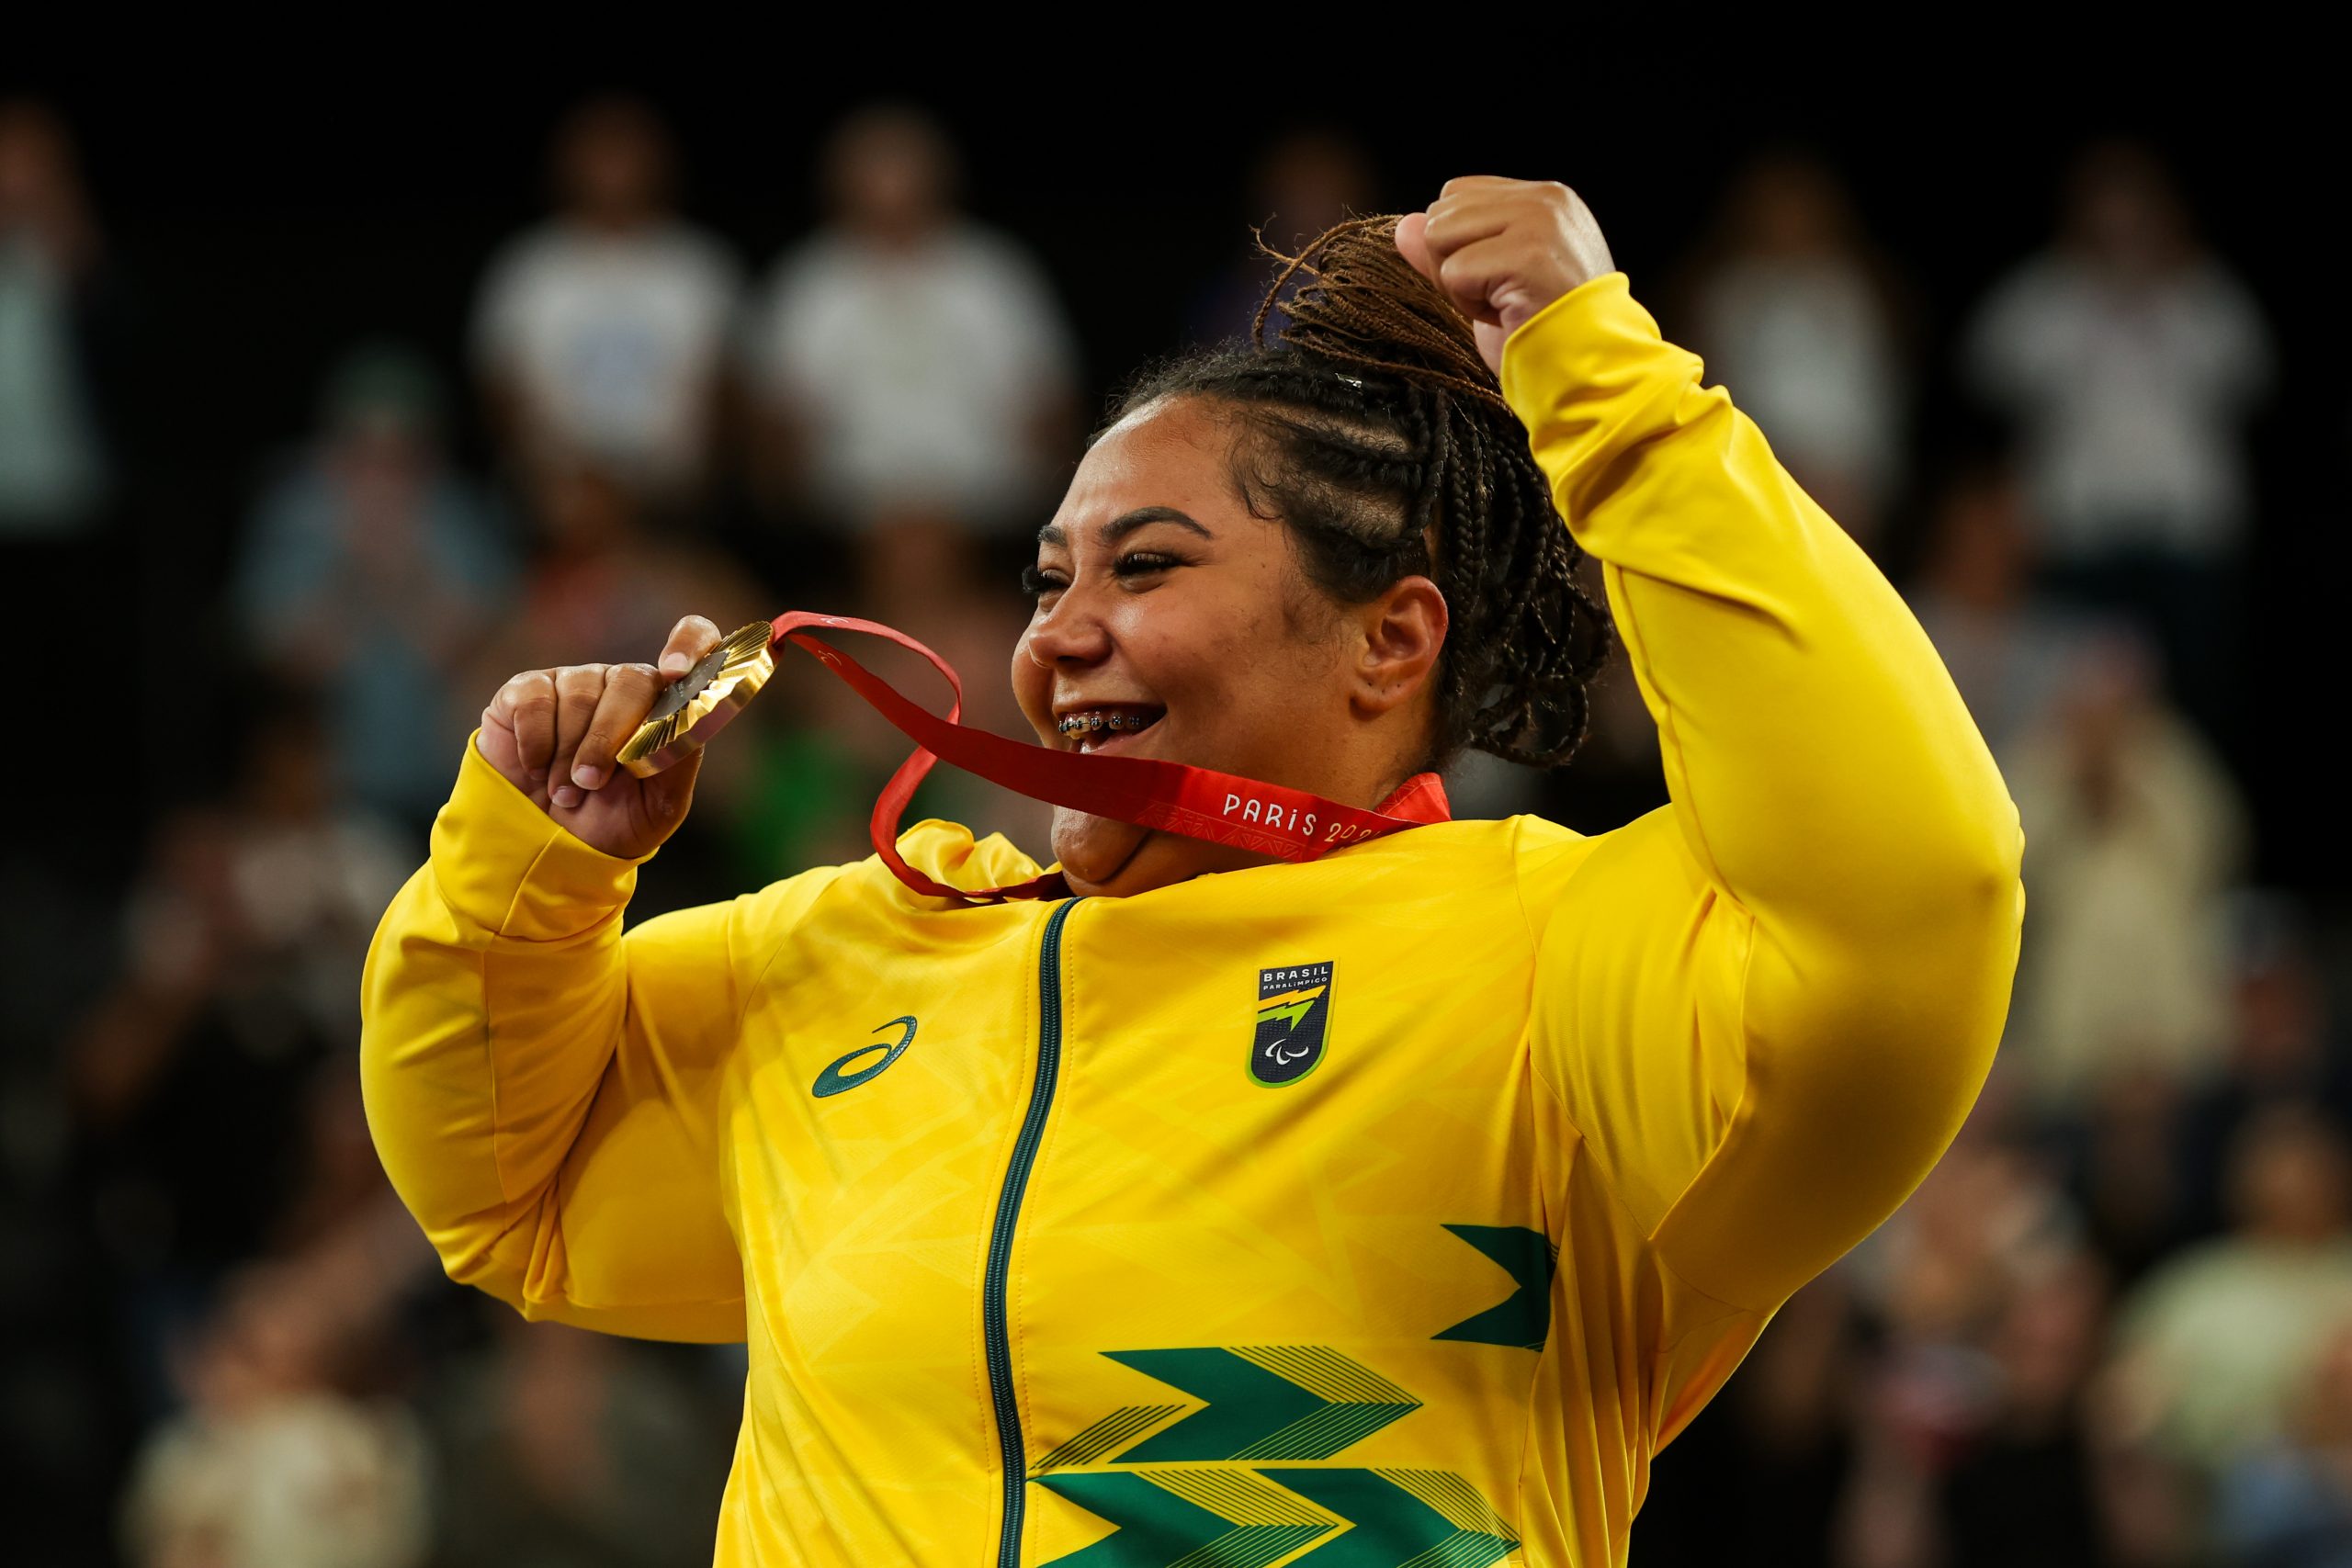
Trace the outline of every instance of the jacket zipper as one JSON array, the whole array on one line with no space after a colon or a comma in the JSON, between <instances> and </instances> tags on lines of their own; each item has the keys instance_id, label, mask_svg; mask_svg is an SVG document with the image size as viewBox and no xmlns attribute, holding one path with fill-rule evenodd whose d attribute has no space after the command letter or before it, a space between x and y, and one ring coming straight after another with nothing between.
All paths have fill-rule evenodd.
<instances>
[{"instance_id":1,"label":"jacket zipper","mask_svg":"<svg viewBox=\"0 0 2352 1568\"><path fill-rule=\"evenodd\" d=\"M1064 924L1080 899L1071 897L1054 909L1046 925L1038 962L1040 1009L1037 1067L1026 1111L1001 1188L986 1264L983 1297L984 1348L1001 1450L1004 1493L998 1568L1020 1568L1025 1506L1025 1454L1012 1379L1007 1303L1009 1268L1020 1208L1056 1089L1062 1043L1061 936Z\"/></svg>"}]
</instances>

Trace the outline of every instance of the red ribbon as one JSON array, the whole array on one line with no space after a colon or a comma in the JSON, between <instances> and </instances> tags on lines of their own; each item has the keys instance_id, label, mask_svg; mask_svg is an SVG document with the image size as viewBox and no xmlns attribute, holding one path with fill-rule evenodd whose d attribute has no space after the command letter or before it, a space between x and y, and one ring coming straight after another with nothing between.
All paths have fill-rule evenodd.
<instances>
[{"instance_id":1,"label":"red ribbon","mask_svg":"<svg viewBox=\"0 0 2352 1568\"><path fill-rule=\"evenodd\" d=\"M936 653L894 628L865 620L806 612L788 612L775 618L772 636L810 653L918 745L878 796L870 824L875 851L899 879L919 893L976 905L1022 897L1067 897L1069 889L1058 873L1011 886L969 890L949 887L908 864L897 851L899 820L917 786L939 760L1035 799L1295 863L1313 861L1333 849L1451 817L1442 784L1435 773L1418 774L1374 810L1347 806L1307 792L1164 760L1063 752L960 725L962 692L958 676ZM853 659L803 629L810 627L864 633L882 637L923 657L946 679L955 700L944 718L920 707Z\"/></svg>"}]
</instances>

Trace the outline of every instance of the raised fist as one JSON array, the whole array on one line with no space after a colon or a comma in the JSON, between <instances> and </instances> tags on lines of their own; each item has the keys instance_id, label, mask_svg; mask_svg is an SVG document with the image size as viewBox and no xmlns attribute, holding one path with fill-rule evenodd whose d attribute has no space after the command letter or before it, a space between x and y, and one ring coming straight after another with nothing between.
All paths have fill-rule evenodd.
<instances>
[{"instance_id":1,"label":"raised fist","mask_svg":"<svg viewBox=\"0 0 2352 1568\"><path fill-rule=\"evenodd\" d=\"M1396 228L1396 247L1413 266L1445 290L1474 325L1481 355L1499 375L1504 344L1512 332L1554 301L1583 283L1615 269L1604 239L1584 201L1563 184L1468 175L1450 180L1425 212L1403 216Z\"/></svg>"}]
</instances>

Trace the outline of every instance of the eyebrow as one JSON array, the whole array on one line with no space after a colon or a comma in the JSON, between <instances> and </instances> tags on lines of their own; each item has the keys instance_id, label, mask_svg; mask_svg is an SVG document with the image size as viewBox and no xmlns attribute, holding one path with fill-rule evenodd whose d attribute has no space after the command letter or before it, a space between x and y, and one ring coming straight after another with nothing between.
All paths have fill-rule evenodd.
<instances>
[{"instance_id":1,"label":"eyebrow","mask_svg":"<svg viewBox=\"0 0 2352 1568\"><path fill-rule=\"evenodd\" d=\"M1125 513L1102 525L1099 531L1100 541L1106 545L1114 545L1138 530L1155 524L1171 524L1186 529L1204 539L1214 539L1212 531L1181 510L1167 506L1147 506ZM1067 544L1067 534L1058 525L1048 523L1038 531L1037 539L1039 544L1059 547Z\"/></svg>"}]
</instances>

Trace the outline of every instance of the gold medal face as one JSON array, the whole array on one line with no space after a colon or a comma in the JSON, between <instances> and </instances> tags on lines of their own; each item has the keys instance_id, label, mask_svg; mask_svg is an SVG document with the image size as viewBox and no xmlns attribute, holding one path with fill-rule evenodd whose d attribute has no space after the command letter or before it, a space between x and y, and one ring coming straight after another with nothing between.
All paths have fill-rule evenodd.
<instances>
[{"instance_id":1,"label":"gold medal face","mask_svg":"<svg viewBox=\"0 0 2352 1568\"><path fill-rule=\"evenodd\" d=\"M761 620L736 630L709 651L695 667L667 688L617 755L619 762L636 776L647 777L665 770L708 742L759 691L774 670L770 624Z\"/></svg>"}]
</instances>

